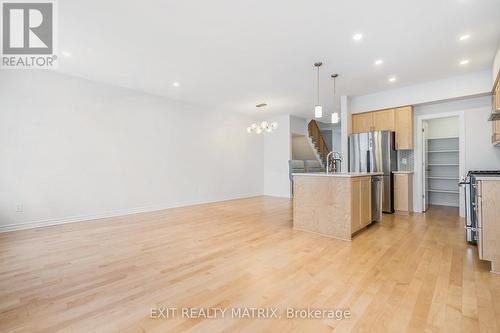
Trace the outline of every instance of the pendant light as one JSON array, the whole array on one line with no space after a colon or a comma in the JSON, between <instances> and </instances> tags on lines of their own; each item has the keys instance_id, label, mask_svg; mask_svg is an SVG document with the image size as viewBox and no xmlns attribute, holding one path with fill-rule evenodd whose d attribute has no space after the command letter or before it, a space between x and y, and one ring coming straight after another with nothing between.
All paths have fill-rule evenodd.
<instances>
[{"instance_id":1,"label":"pendant light","mask_svg":"<svg viewBox=\"0 0 500 333\"><path fill-rule=\"evenodd\" d=\"M320 97L319 99L320 93L320 80L319 78L320 66L322 66L322 62L317 62L313 65L316 67L317 71L317 102L315 106L315 118L322 118L323 114L323 109L321 105L320 104Z\"/></svg>"},{"instance_id":2,"label":"pendant light","mask_svg":"<svg viewBox=\"0 0 500 333\"><path fill-rule=\"evenodd\" d=\"M336 79L338 76L338 74L332 74L331 76L333 79L333 111L331 115L331 122L332 124L336 124L339 123L339 116L338 112L335 111L336 107L335 108L336 99L335 101L336 93Z\"/></svg>"}]
</instances>

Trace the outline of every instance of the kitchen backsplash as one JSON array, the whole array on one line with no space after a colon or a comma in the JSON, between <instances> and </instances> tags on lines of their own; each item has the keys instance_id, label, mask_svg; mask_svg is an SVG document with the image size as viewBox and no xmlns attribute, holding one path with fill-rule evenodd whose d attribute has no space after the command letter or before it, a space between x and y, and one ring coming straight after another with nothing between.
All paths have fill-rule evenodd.
<instances>
[{"instance_id":1,"label":"kitchen backsplash","mask_svg":"<svg viewBox=\"0 0 500 333\"><path fill-rule=\"evenodd\" d=\"M399 150L397 151L398 163L398 170L401 171L414 171L414 151L412 150Z\"/></svg>"}]
</instances>

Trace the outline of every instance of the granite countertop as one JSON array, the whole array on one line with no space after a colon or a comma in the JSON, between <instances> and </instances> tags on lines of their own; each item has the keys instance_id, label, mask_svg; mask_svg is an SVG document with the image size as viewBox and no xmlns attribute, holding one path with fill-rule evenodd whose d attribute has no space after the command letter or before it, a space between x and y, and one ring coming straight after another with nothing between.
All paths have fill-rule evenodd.
<instances>
[{"instance_id":1,"label":"granite countertop","mask_svg":"<svg viewBox=\"0 0 500 333\"><path fill-rule=\"evenodd\" d=\"M414 172L412 171L394 171L391 173L398 174L411 174Z\"/></svg>"},{"instance_id":2,"label":"granite countertop","mask_svg":"<svg viewBox=\"0 0 500 333\"><path fill-rule=\"evenodd\" d=\"M383 175L383 173L381 172L364 173L356 172L349 172L331 173L327 174L324 172L318 172L316 173L293 173L292 176L297 176L318 177L344 177L348 178L355 177L372 176L376 176Z\"/></svg>"}]
</instances>

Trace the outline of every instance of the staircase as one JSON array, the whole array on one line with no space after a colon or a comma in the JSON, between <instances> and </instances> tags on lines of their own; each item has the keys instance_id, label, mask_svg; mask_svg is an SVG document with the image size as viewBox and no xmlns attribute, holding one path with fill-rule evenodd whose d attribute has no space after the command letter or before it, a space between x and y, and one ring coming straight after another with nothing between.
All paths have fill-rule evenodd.
<instances>
[{"instance_id":1,"label":"staircase","mask_svg":"<svg viewBox=\"0 0 500 333\"><path fill-rule=\"evenodd\" d=\"M311 120L308 124L308 139L309 143L315 154L317 159L325 169L326 165L326 160L329 150L327 145L321 133L318 125L315 120Z\"/></svg>"}]
</instances>

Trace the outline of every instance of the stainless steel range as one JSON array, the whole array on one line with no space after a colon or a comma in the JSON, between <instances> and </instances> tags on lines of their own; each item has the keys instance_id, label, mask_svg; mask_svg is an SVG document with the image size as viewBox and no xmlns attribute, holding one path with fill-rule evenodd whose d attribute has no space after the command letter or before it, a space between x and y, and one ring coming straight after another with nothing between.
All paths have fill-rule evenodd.
<instances>
[{"instance_id":1,"label":"stainless steel range","mask_svg":"<svg viewBox=\"0 0 500 333\"><path fill-rule=\"evenodd\" d=\"M465 191L465 195L466 218L465 222L466 234L466 241L477 245L477 235L480 233L481 229L480 217L477 216L478 198L476 177L500 177L500 170L484 170L482 171L469 171L467 175L461 179L459 185L464 187Z\"/></svg>"}]
</instances>

